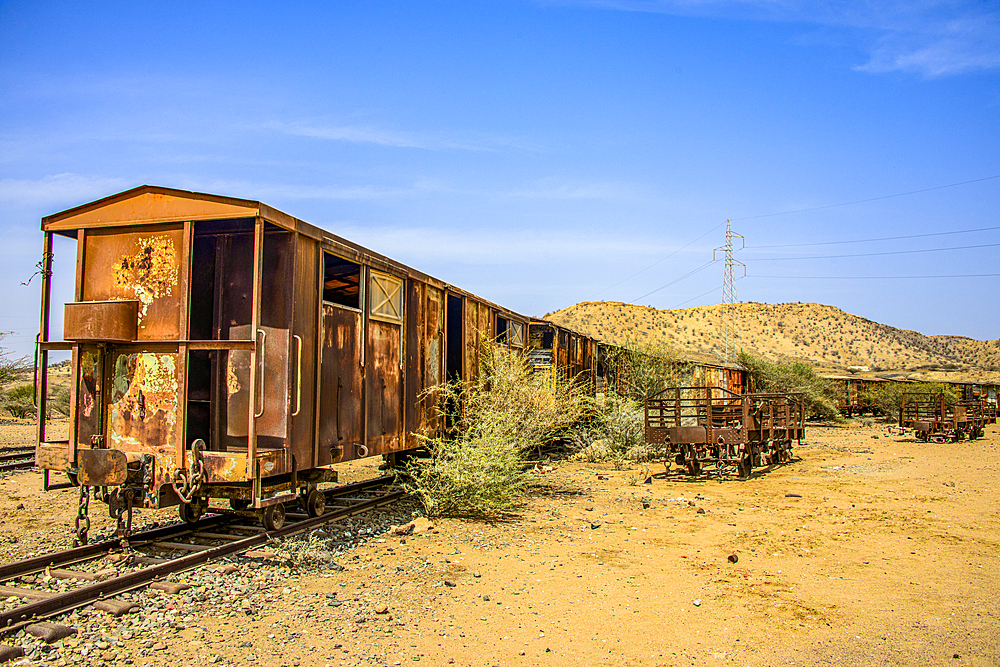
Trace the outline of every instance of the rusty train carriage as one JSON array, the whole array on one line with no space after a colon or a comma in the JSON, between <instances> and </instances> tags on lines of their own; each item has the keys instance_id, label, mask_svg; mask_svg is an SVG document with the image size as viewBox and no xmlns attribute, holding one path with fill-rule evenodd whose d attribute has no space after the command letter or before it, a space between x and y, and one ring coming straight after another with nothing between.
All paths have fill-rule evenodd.
<instances>
[{"instance_id":1,"label":"rusty train carriage","mask_svg":"<svg viewBox=\"0 0 1000 667\"><path fill-rule=\"evenodd\" d=\"M564 379L571 379L584 383L593 390L595 386L598 363L598 351L600 344L591 338L545 320L531 319L528 325L528 350L529 362L537 372L556 372Z\"/></svg>"},{"instance_id":2,"label":"rusty train carriage","mask_svg":"<svg viewBox=\"0 0 1000 667\"><path fill-rule=\"evenodd\" d=\"M647 400L645 407L645 439L647 443L663 446L666 463L672 459L679 465L685 465L691 475L701 474L704 464L714 464L719 475L729 466L734 466L739 477L748 478L753 468L790 461L792 440L801 442L804 432L804 398L802 394L779 394L769 393L741 394L722 387L691 386L665 389Z\"/></svg>"},{"instance_id":3,"label":"rusty train carriage","mask_svg":"<svg viewBox=\"0 0 1000 667\"><path fill-rule=\"evenodd\" d=\"M42 419L38 425L37 464L46 471L68 472L84 489L98 486L118 510L133 503L161 508L180 503L182 516L192 520L207 508L208 497L229 498L234 509L258 511L270 527L282 521L281 503L300 495L311 512L321 511L316 484L336 478L329 465L377 454L391 457L418 446L417 434L436 432L441 426L433 388L444 382L472 377L477 371L479 345L485 338L522 350L528 342L530 325L545 326L326 232L259 202L150 186L144 186L43 218L44 243L38 399L45 403L47 357L50 350L72 350L71 423L68 441L49 439ZM50 294L53 234L77 239L75 301L65 306L63 341L50 340ZM593 341L554 326L557 333L553 365L571 375L592 371Z\"/></svg>"},{"instance_id":4,"label":"rusty train carriage","mask_svg":"<svg viewBox=\"0 0 1000 667\"><path fill-rule=\"evenodd\" d=\"M949 403L943 394L905 393L899 409L899 428L912 428L917 439L923 441L933 440L941 442L947 439L957 441L966 438L975 439L983 436L985 424L995 422L995 412L986 401L979 399L962 399L955 403Z\"/></svg>"}]
</instances>

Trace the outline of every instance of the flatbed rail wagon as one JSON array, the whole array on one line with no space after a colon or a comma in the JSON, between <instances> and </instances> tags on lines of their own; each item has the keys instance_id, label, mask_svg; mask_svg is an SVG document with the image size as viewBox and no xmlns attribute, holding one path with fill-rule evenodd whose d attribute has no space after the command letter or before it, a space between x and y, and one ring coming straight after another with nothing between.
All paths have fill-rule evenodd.
<instances>
[{"instance_id":1,"label":"flatbed rail wagon","mask_svg":"<svg viewBox=\"0 0 1000 667\"><path fill-rule=\"evenodd\" d=\"M983 436L985 425L995 419L993 410L985 401L974 399L964 399L953 403L948 401L945 395L940 393L904 393L900 404L898 424L900 428L912 428L917 440L942 442L946 440L958 441L966 438L975 439Z\"/></svg>"},{"instance_id":2,"label":"flatbed rail wagon","mask_svg":"<svg viewBox=\"0 0 1000 667\"><path fill-rule=\"evenodd\" d=\"M719 475L732 466L740 477L747 478L754 468L790 461L792 441L801 442L804 432L804 398L802 394L761 393L739 394L720 387L675 387L665 389L647 400L645 407L645 438L647 443L663 447L666 460L685 466L691 475L700 474L706 465L714 465Z\"/></svg>"}]
</instances>

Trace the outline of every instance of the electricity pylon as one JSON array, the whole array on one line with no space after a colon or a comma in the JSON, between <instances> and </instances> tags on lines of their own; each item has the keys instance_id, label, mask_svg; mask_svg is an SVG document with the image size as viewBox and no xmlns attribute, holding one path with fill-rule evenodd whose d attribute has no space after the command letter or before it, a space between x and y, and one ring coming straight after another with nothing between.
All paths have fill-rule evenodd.
<instances>
[{"instance_id":1,"label":"electricity pylon","mask_svg":"<svg viewBox=\"0 0 1000 667\"><path fill-rule=\"evenodd\" d=\"M719 248L713 249L713 262L716 258L716 251L723 251L725 255L725 268L723 290L723 333L725 349L724 359L727 364L730 360L730 353L742 348L739 343L741 336L740 315L738 309L737 292L733 272L733 266L743 267L744 278L746 274L746 265L733 259L734 248L732 239L737 238L741 240L741 249L745 247L745 241L743 236L732 232L731 223L727 218L726 240L725 245Z\"/></svg>"}]
</instances>

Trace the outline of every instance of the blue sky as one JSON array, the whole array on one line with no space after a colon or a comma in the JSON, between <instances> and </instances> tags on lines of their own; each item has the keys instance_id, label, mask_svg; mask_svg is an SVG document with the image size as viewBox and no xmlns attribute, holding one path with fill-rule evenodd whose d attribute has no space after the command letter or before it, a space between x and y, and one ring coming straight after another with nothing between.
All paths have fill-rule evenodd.
<instances>
[{"instance_id":1,"label":"blue sky","mask_svg":"<svg viewBox=\"0 0 1000 667\"><path fill-rule=\"evenodd\" d=\"M631 301L663 308L720 302L723 265L704 266L722 239L726 217L746 239L747 277L737 283L743 301L820 301L886 324L928 333L998 338L999 281L997 277L876 279L872 277L999 273L996 247L885 255L875 253L999 244L1000 229L878 242L791 246L1000 227L1000 118L1000 4L989 2L930 0L910 3L742 1L633 2L183 3L54 3L0 2L0 290L0 329L17 332L5 342L25 353L37 329L38 280L22 288L40 254L39 217L144 183L257 199L526 314L539 315L587 299ZM72 243L57 246L57 304L71 299Z\"/></svg>"}]
</instances>

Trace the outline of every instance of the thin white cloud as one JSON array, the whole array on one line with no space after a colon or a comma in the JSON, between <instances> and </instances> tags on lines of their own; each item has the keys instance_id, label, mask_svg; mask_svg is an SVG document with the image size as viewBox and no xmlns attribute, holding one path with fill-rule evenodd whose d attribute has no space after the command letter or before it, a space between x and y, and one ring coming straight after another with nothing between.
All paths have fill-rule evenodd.
<instances>
[{"instance_id":1,"label":"thin white cloud","mask_svg":"<svg viewBox=\"0 0 1000 667\"><path fill-rule=\"evenodd\" d=\"M332 141L337 141L360 144L371 144L389 147L419 149L435 151L495 151L504 148L530 149L528 145L497 137L479 137L465 136L455 133L426 133L392 130L370 125L357 125L301 121L288 122L272 121L265 124L266 128L289 135Z\"/></svg>"},{"instance_id":2,"label":"thin white cloud","mask_svg":"<svg viewBox=\"0 0 1000 667\"><path fill-rule=\"evenodd\" d=\"M867 2L863 0L829 0L812 2L788 0L556 0L555 4L581 5L612 10L657 13L739 20L773 21L845 28L855 32L854 39L870 52L869 60L855 69L871 73L899 71L933 77L1000 68L1000 14L995 5L968 0L894 0L886 2Z\"/></svg>"}]
</instances>

